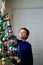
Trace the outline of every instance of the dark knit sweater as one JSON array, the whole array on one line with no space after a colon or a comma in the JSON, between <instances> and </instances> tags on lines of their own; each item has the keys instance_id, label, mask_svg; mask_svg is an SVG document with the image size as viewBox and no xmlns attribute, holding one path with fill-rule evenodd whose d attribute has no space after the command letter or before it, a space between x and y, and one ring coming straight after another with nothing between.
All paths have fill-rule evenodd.
<instances>
[{"instance_id":1,"label":"dark knit sweater","mask_svg":"<svg viewBox=\"0 0 43 65\"><path fill-rule=\"evenodd\" d=\"M31 45L30 43L25 41L25 42L21 40L18 40L19 48L19 50L18 51L21 57L21 63L19 64L16 65L33 65L33 57ZM14 60L13 61L14 63Z\"/></svg>"}]
</instances>

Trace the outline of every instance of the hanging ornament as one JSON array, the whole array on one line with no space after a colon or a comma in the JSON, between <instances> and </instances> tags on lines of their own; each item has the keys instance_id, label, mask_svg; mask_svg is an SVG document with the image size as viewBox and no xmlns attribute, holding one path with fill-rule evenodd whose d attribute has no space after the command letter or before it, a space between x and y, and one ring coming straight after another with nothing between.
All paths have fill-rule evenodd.
<instances>
[{"instance_id":1,"label":"hanging ornament","mask_svg":"<svg viewBox=\"0 0 43 65\"><path fill-rule=\"evenodd\" d=\"M3 22L0 18L0 24Z\"/></svg>"},{"instance_id":2,"label":"hanging ornament","mask_svg":"<svg viewBox=\"0 0 43 65\"><path fill-rule=\"evenodd\" d=\"M2 60L3 61L5 61L7 59L3 57Z\"/></svg>"},{"instance_id":3,"label":"hanging ornament","mask_svg":"<svg viewBox=\"0 0 43 65\"><path fill-rule=\"evenodd\" d=\"M2 65L5 65L5 60L4 62L2 58Z\"/></svg>"},{"instance_id":4,"label":"hanging ornament","mask_svg":"<svg viewBox=\"0 0 43 65\"><path fill-rule=\"evenodd\" d=\"M8 27L11 23L11 21L9 15L7 15L6 18L7 21L8 19L7 24Z\"/></svg>"},{"instance_id":5,"label":"hanging ornament","mask_svg":"<svg viewBox=\"0 0 43 65\"><path fill-rule=\"evenodd\" d=\"M13 33L12 29L8 29L8 33Z\"/></svg>"}]
</instances>

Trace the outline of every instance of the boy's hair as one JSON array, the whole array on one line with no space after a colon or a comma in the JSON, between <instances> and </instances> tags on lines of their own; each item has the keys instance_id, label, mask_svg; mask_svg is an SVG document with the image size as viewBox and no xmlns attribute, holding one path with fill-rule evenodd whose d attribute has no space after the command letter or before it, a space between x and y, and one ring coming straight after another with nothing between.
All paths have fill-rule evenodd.
<instances>
[{"instance_id":1,"label":"boy's hair","mask_svg":"<svg viewBox=\"0 0 43 65\"><path fill-rule=\"evenodd\" d=\"M26 31L26 35L27 35L26 39L27 39L30 33L30 31L26 28L22 28L19 30L23 30L22 29Z\"/></svg>"}]
</instances>

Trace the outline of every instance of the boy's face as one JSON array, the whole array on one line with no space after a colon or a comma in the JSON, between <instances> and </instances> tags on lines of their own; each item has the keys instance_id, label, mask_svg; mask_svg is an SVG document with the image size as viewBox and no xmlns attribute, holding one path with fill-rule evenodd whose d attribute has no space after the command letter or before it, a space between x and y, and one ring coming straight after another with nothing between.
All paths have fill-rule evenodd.
<instances>
[{"instance_id":1,"label":"boy's face","mask_svg":"<svg viewBox=\"0 0 43 65\"><path fill-rule=\"evenodd\" d=\"M22 29L19 31L19 37L24 40L26 39L27 35L26 34L26 30Z\"/></svg>"}]
</instances>

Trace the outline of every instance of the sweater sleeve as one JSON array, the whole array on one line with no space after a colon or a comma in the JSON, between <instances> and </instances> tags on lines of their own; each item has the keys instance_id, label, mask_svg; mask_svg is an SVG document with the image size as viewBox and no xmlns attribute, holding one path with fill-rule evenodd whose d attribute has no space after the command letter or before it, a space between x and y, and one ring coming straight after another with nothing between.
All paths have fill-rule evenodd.
<instances>
[{"instance_id":1,"label":"sweater sleeve","mask_svg":"<svg viewBox=\"0 0 43 65\"><path fill-rule=\"evenodd\" d=\"M29 64L32 65L33 65L33 58L32 47L33 46L29 45L27 50L28 54Z\"/></svg>"}]
</instances>

